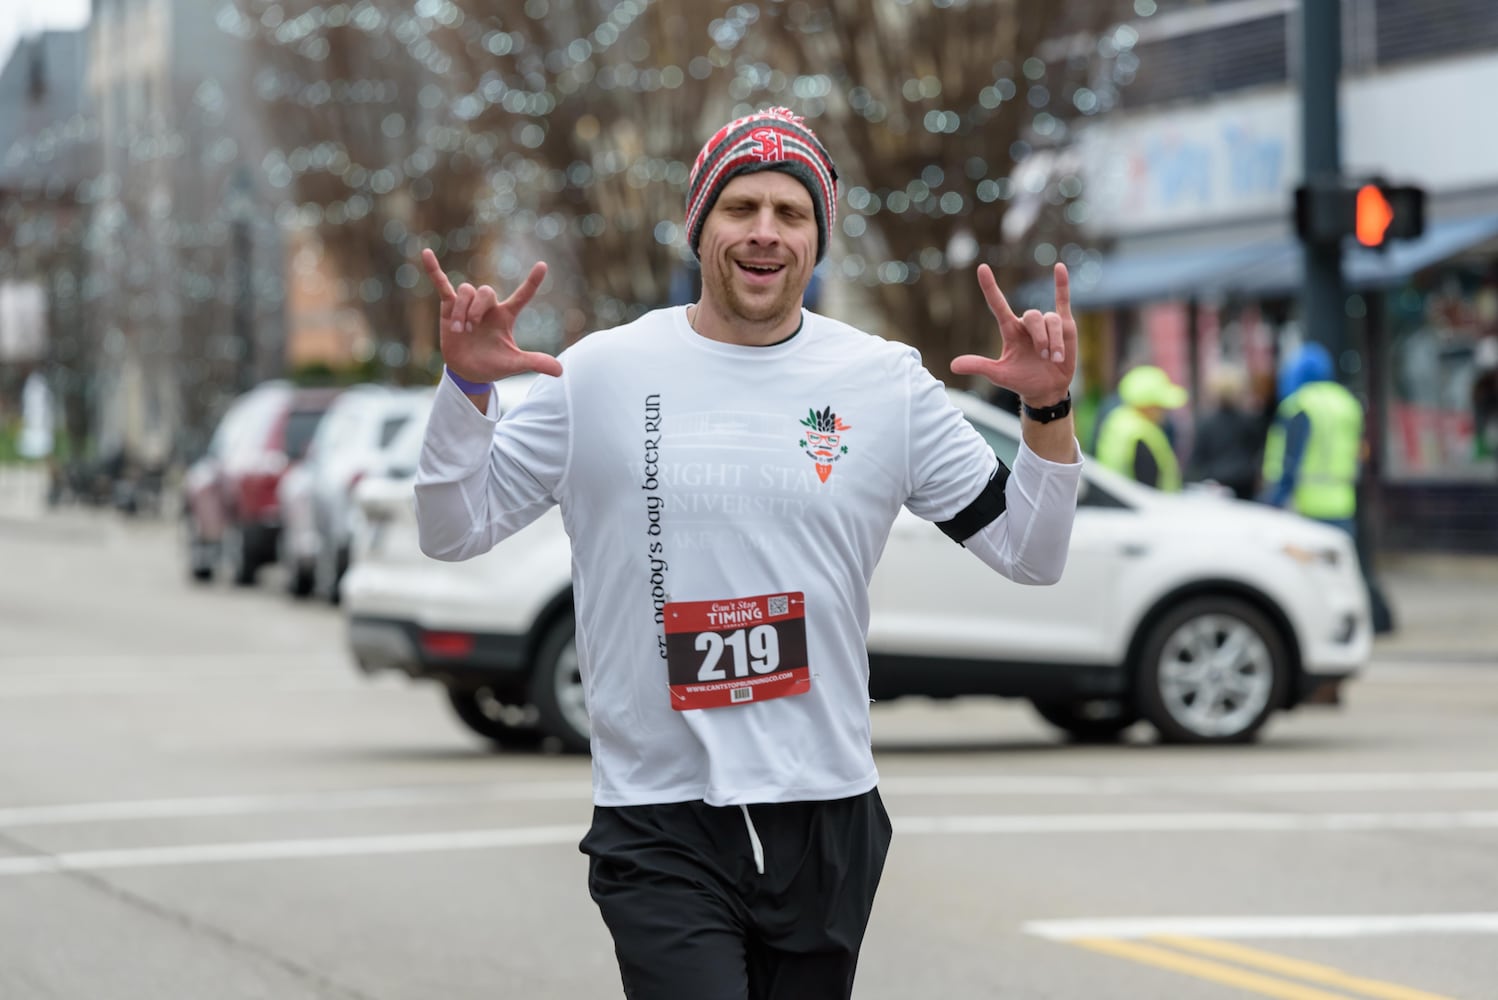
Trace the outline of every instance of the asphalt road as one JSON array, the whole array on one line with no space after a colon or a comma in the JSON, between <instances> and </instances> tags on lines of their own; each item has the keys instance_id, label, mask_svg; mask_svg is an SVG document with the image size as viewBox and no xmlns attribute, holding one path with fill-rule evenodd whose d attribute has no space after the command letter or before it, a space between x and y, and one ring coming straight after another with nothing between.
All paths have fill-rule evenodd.
<instances>
[{"instance_id":1,"label":"asphalt road","mask_svg":"<svg viewBox=\"0 0 1498 1000\"><path fill-rule=\"evenodd\" d=\"M587 895L577 843L589 815L587 760L541 754L495 755L458 728L436 688L359 677L345 655L337 610L290 602L269 579L257 590L188 584L168 525L73 516L0 521L0 999L63 1000L599 998L620 995L610 942ZM985 700L876 706L877 753L897 834L859 971L860 1000L927 998L1417 1000L1498 998L1498 666L1476 659L1411 661L1409 648L1371 667L1340 708L1305 711L1272 722L1260 745L1223 751L1157 747L1142 730L1126 746L1102 749L1065 746L1022 705Z\"/></svg>"}]
</instances>

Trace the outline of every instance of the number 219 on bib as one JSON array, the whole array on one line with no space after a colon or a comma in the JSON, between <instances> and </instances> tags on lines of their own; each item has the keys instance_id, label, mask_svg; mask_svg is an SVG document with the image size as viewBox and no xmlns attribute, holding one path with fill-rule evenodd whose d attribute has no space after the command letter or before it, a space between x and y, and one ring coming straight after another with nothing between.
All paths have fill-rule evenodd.
<instances>
[{"instance_id":1,"label":"number 219 on bib","mask_svg":"<svg viewBox=\"0 0 1498 1000\"><path fill-rule=\"evenodd\" d=\"M679 710L725 707L805 693L810 687L806 642L804 596L800 591L777 594L707 601L667 603L664 607L667 663L672 708Z\"/></svg>"}]
</instances>

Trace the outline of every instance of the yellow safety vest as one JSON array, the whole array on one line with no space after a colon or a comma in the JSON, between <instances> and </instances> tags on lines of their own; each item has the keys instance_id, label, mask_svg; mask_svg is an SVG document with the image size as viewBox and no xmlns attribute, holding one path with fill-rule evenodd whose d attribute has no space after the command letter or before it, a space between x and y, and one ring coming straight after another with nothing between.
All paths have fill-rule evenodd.
<instances>
[{"instance_id":1,"label":"yellow safety vest","mask_svg":"<svg viewBox=\"0 0 1498 1000\"><path fill-rule=\"evenodd\" d=\"M1287 427L1302 411L1309 418L1310 432L1296 475L1292 506L1298 513L1320 520L1343 520L1354 517L1356 510L1356 487L1364 419L1362 405L1346 388L1333 381L1319 381L1306 384L1286 398L1279 406L1276 419L1266 442L1263 476L1266 483L1277 483L1282 478Z\"/></svg>"},{"instance_id":2,"label":"yellow safety vest","mask_svg":"<svg viewBox=\"0 0 1498 1000\"><path fill-rule=\"evenodd\" d=\"M1134 478L1134 459L1137 444L1142 442L1151 453L1159 470L1159 477L1155 487L1164 491L1178 491L1183 487L1179 463L1163 430L1138 410L1122 403L1106 416L1098 435L1097 460L1103 465L1130 478Z\"/></svg>"}]
</instances>

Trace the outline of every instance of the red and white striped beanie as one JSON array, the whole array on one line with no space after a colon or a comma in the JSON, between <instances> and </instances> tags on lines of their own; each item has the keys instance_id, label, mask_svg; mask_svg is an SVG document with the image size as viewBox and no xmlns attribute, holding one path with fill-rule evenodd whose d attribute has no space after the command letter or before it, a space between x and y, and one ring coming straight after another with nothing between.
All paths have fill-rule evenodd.
<instances>
[{"instance_id":1,"label":"red and white striped beanie","mask_svg":"<svg viewBox=\"0 0 1498 1000\"><path fill-rule=\"evenodd\" d=\"M819 263L826 254L831 227L835 221L837 196L837 174L831 157L803 119L784 107L776 107L739 118L720 129L700 150L689 178L685 223L691 250L697 256L704 220L729 180L741 174L771 169L784 171L803 182L812 197L819 238L816 257Z\"/></svg>"}]
</instances>

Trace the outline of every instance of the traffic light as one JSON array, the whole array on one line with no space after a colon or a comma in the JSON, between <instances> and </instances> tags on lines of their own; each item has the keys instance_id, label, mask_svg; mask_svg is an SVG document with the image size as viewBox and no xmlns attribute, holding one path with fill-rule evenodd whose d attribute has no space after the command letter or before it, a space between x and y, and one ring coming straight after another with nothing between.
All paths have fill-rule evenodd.
<instances>
[{"instance_id":1,"label":"traffic light","mask_svg":"<svg viewBox=\"0 0 1498 1000\"><path fill-rule=\"evenodd\" d=\"M1376 178L1353 182L1343 180L1316 182L1298 187L1295 193L1295 217L1297 233L1305 243L1337 243L1347 236L1353 236L1364 247L1385 249L1393 239L1415 239L1424 233L1425 192L1422 188L1408 185L1392 185Z\"/></svg>"}]
</instances>

